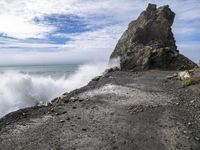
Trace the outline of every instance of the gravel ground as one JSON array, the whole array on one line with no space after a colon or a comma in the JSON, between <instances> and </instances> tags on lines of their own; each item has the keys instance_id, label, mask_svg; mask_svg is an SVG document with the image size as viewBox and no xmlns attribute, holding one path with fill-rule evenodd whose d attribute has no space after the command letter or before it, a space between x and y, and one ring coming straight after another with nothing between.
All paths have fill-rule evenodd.
<instances>
[{"instance_id":1,"label":"gravel ground","mask_svg":"<svg viewBox=\"0 0 200 150\"><path fill-rule=\"evenodd\" d=\"M154 70L144 72L130 72L116 71L108 73L101 77L95 79L86 86L54 100L53 103L46 106L26 108L9 114L4 117L0 120L0 149L5 150L23 149L28 150L92 150L112 150L116 149L121 150L200 150L200 92L196 89L200 89L200 85L193 85L183 89L181 82L177 80L167 80L167 76L175 73L171 71L158 71Z\"/></svg>"}]
</instances>

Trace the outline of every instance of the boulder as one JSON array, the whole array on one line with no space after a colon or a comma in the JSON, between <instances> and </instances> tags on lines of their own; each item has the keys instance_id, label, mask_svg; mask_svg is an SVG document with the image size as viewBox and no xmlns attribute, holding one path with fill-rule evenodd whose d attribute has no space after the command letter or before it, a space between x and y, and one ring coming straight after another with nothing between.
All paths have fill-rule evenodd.
<instances>
[{"instance_id":1,"label":"boulder","mask_svg":"<svg viewBox=\"0 0 200 150\"><path fill-rule=\"evenodd\" d=\"M175 13L170 9L168 5L163 6L158 8L155 4L149 4L146 10L141 13L137 20L133 21L129 24L128 28L123 34L110 57L110 60L120 57L120 66L122 70L136 70L134 71L143 70L153 69L168 70L180 70L191 69L198 65L196 64L181 54L177 48L173 33L171 27L173 23L175 17Z\"/></svg>"}]
</instances>

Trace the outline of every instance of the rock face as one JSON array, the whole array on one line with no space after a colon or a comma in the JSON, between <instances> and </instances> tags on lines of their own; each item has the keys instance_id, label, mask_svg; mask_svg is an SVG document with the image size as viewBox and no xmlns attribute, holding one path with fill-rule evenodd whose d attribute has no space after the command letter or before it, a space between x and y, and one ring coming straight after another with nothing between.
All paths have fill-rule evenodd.
<instances>
[{"instance_id":1,"label":"rock face","mask_svg":"<svg viewBox=\"0 0 200 150\"><path fill-rule=\"evenodd\" d=\"M198 65L193 62L184 56L180 54L175 43L175 40L171 28L175 17L175 13L170 9L168 5L157 8L156 4L149 4L146 10L141 13L137 20L131 22L119 41L113 53L111 54L110 59L120 57L120 65L122 70L146 70L150 69L173 70L178 70L189 69L193 68Z\"/></svg>"}]
</instances>

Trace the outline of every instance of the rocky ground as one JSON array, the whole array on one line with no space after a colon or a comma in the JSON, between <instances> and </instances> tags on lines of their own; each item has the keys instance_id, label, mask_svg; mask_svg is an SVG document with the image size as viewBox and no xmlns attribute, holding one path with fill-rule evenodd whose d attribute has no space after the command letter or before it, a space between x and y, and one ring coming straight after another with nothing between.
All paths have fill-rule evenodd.
<instances>
[{"instance_id":1,"label":"rocky ground","mask_svg":"<svg viewBox=\"0 0 200 150\"><path fill-rule=\"evenodd\" d=\"M169 71L159 71L153 70L144 72L134 72L116 71L110 72L101 77L96 78L83 88L79 89L55 99L53 103L46 106L28 108L17 111L7 115L0 120L0 149L5 150L23 149L34 150L42 149L43 150L49 149L56 150L110 150L114 149L127 150L200 150L200 85L198 84L183 88L181 80L167 79L167 76L171 75L175 72Z\"/></svg>"}]
</instances>

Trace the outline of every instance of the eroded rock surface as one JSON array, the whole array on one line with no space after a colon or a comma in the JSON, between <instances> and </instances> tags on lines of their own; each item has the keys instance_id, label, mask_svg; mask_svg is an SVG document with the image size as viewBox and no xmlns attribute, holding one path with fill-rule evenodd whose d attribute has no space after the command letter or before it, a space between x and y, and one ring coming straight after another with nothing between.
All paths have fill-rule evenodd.
<instances>
[{"instance_id":1,"label":"eroded rock surface","mask_svg":"<svg viewBox=\"0 0 200 150\"><path fill-rule=\"evenodd\" d=\"M157 8L157 6L153 4L149 4L146 10L141 13L137 20L131 22L119 41L114 51L111 55L111 59L118 57L120 57L121 65L121 70L141 70L156 69L169 70L167 69L174 70L181 70L194 68L197 65L187 58L179 53L175 41L172 31L171 27L173 23L175 17L175 13L170 9L168 5Z\"/></svg>"}]
</instances>

